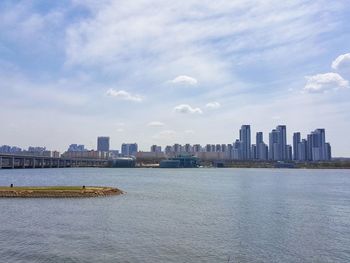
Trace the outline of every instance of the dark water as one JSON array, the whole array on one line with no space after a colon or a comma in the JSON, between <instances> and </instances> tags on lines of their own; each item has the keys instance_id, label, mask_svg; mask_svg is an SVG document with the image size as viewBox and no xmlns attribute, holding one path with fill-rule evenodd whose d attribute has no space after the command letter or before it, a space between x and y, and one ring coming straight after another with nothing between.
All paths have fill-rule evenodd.
<instances>
[{"instance_id":1,"label":"dark water","mask_svg":"<svg viewBox=\"0 0 350 263\"><path fill-rule=\"evenodd\" d=\"M235 169L95 169L82 169L0 170L0 185L8 185L12 182L16 185L102 185L117 186L128 193L124 195L104 198L80 199L0 199L0 262L178 262L350 262L350 170L299 170Z\"/></svg>"}]
</instances>

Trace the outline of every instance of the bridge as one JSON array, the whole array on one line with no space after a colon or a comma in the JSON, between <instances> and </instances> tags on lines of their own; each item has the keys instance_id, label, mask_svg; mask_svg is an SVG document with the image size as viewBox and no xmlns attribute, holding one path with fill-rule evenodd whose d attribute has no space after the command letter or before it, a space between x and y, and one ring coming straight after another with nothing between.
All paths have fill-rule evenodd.
<instances>
[{"instance_id":1,"label":"bridge","mask_svg":"<svg viewBox=\"0 0 350 263\"><path fill-rule=\"evenodd\" d=\"M0 153L0 169L33 168L56 168L79 167L108 167L108 160L106 159L79 158L65 158L59 157L61 158L41 156L26 155L14 154Z\"/></svg>"}]
</instances>

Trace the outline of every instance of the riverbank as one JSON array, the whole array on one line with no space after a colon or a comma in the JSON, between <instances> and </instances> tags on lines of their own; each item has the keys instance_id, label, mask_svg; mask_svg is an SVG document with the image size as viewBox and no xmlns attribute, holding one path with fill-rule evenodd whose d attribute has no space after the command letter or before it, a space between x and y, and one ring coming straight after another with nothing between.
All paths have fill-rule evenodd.
<instances>
[{"instance_id":1,"label":"riverbank","mask_svg":"<svg viewBox=\"0 0 350 263\"><path fill-rule=\"evenodd\" d=\"M26 187L8 187L0 186L0 198L74 198L97 197L110 196L123 194L123 192L116 188L109 187L79 186L56 186L34 187L30 186Z\"/></svg>"}]
</instances>

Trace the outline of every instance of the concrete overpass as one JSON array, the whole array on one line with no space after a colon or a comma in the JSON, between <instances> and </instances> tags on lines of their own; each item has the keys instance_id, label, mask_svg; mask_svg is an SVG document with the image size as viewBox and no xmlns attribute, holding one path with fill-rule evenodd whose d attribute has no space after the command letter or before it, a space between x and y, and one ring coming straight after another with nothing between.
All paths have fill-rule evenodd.
<instances>
[{"instance_id":1,"label":"concrete overpass","mask_svg":"<svg viewBox=\"0 0 350 263\"><path fill-rule=\"evenodd\" d=\"M0 169L33 168L56 168L79 167L108 167L108 159L101 159L79 158L58 158L42 156L23 155L17 154L12 154L0 153Z\"/></svg>"}]
</instances>

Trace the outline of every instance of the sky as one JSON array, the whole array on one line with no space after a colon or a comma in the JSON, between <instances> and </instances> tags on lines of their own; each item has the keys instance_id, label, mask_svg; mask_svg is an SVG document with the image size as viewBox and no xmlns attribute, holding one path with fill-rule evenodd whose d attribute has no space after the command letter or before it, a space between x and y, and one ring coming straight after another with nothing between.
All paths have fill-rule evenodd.
<instances>
[{"instance_id":1,"label":"sky","mask_svg":"<svg viewBox=\"0 0 350 263\"><path fill-rule=\"evenodd\" d=\"M178 143L204 144L231 143L238 137L240 125L250 124L252 128L252 142L255 143L255 132L264 131L264 141L268 144L268 133L278 125L287 125L288 143L292 143L292 133L299 130L303 137L317 128L326 128L326 140L331 143L333 156L350 156L350 15L350 1L303 0L283 1L278 0L224 1L191 0L181 1L155 0L73 0L69 1L1 0L0 5L0 101L1 109L0 144L15 145L25 148L29 146L45 146L49 149L65 151L71 143L83 144L90 149L96 148L96 136L110 136L112 149L120 149L120 144L137 142L141 150L148 151L152 144L163 145Z\"/></svg>"}]
</instances>

